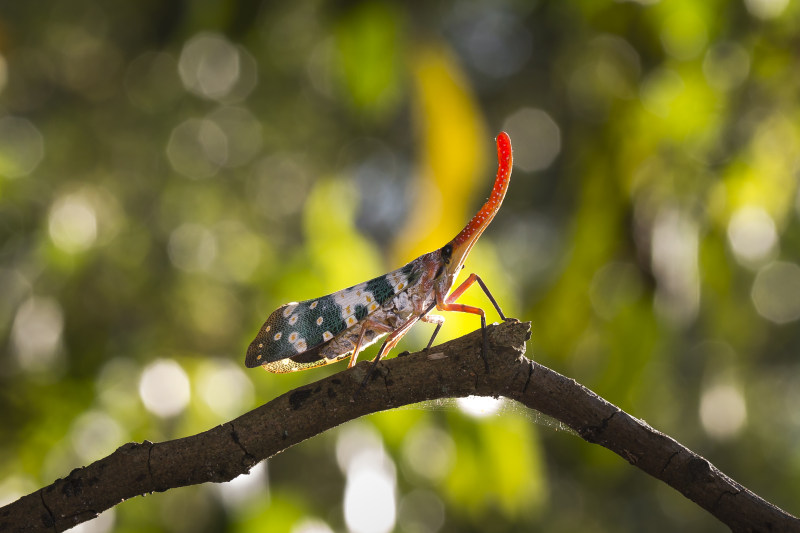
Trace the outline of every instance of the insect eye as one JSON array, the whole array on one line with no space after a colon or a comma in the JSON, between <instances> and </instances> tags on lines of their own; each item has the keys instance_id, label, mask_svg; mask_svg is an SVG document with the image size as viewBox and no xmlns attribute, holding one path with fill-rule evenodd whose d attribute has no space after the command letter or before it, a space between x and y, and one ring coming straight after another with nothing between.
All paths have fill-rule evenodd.
<instances>
[{"instance_id":1,"label":"insect eye","mask_svg":"<svg viewBox=\"0 0 800 533\"><path fill-rule=\"evenodd\" d=\"M451 258L452 252L452 245L450 244L446 244L441 250L441 254L445 264L449 264Z\"/></svg>"}]
</instances>

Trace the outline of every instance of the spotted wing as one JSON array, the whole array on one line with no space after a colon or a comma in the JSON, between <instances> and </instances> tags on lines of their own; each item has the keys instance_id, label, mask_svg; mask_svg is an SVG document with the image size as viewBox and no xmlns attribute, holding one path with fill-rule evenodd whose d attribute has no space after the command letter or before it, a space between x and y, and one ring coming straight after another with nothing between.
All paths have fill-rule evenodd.
<instances>
[{"instance_id":1,"label":"spotted wing","mask_svg":"<svg viewBox=\"0 0 800 533\"><path fill-rule=\"evenodd\" d=\"M371 280L316 299L285 304L270 315L247 350L246 367L255 367L261 365L274 372L288 372L317 367L346 358L346 353L335 359L328 359L319 355L318 350L337 335L354 326L380 308L382 304L398 293L405 290L419 279L420 273L415 260L399 269Z\"/></svg>"}]
</instances>

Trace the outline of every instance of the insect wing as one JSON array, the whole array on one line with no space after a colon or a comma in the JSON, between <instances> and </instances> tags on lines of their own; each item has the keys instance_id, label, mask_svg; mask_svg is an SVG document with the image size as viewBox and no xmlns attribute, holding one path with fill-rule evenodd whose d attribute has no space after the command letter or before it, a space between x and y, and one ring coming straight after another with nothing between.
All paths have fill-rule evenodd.
<instances>
[{"instance_id":1,"label":"insect wing","mask_svg":"<svg viewBox=\"0 0 800 533\"><path fill-rule=\"evenodd\" d=\"M271 314L248 349L246 359L246 367L264 366L272 372L289 372L322 366L342 359L349 354L337 354L338 358L328 359L318 354L319 349L340 333L355 326L365 318L379 309L383 303L398 293L404 291L420 277L413 261L400 269L326 296L301 302L292 302L284 305Z\"/></svg>"},{"instance_id":2,"label":"insect wing","mask_svg":"<svg viewBox=\"0 0 800 533\"><path fill-rule=\"evenodd\" d=\"M288 303L274 311L268 318L247 351L246 366L253 367L282 360L308 351L325 343L346 328L339 309L333 301L332 294L317 299Z\"/></svg>"}]
</instances>

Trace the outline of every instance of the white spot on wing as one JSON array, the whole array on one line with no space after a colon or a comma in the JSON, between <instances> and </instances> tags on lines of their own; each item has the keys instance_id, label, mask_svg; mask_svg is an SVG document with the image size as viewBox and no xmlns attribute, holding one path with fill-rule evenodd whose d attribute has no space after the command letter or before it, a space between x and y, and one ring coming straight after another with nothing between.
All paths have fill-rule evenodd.
<instances>
[{"instance_id":1,"label":"white spot on wing","mask_svg":"<svg viewBox=\"0 0 800 533\"><path fill-rule=\"evenodd\" d=\"M359 322L354 316L359 305L365 308L371 313L381 307L376 304L375 295L366 288L366 282L333 294L334 302L339 306L340 316L347 326L351 326Z\"/></svg>"},{"instance_id":2,"label":"white spot on wing","mask_svg":"<svg viewBox=\"0 0 800 533\"><path fill-rule=\"evenodd\" d=\"M285 308L282 313L284 317L289 317L293 312L297 306L297 302L292 302L288 304L287 304Z\"/></svg>"},{"instance_id":3,"label":"white spot on wing","mask_svg":"<svg viewBox=\"0 0 800 533\"><path fill-rule=\"evenodd\" d=\"M359 294L366 290L366 283L362 283L337 292L332 295L334 299L335 303L343 307L344 305L351 304L357 300Z\"/></svg>"}]
</instances>

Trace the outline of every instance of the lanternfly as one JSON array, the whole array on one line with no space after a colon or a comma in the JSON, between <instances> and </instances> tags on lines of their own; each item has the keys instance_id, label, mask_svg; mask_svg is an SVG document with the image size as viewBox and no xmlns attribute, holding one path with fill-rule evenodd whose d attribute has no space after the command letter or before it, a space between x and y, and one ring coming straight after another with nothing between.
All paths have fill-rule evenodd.
<instances>
[{"instance_id":1,"label":"lanternfly","mask_svg":"<svg viewBox=\"0 0 800 533\"><path fill-rule=\"evenodd\" d=\"M262 366L271 372L291 372L329 364L350 357L349 368L355 364L360 351L389 334L374 361L380 361L417 321L433 323L436 327L428 345L429 349L445 318L429 313L434 309L479 314L486 344L485 310L455 302L473 283L478 282L503 320L507 319L481 279L473 273L451 293L456 277L472 247L498 211L508 188L512 167L512 149L508 135L502 131L496 139L499 165L491 196L481 209L454 239L441 248L419 257L397 270L323 297L285 304L270 315L247 350L246 367Z\"/></svg>"}]
</instances>

